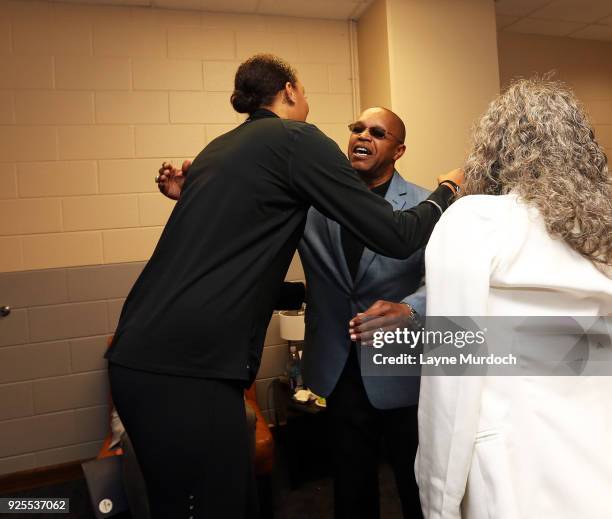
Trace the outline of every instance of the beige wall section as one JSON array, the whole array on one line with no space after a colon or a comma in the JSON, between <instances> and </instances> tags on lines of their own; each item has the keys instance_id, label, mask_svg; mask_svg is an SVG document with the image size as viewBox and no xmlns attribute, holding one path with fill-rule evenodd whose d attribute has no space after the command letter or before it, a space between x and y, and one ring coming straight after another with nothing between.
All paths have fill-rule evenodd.
<instances>
[{"instance_id":1,"label":"beige wall section","mask_svg":"<svg viewBox=\"0 0 612 519\"><path fill-rule=\"evenodd\" d=\"M0 149L0 213L13 215L0 226L0 272L143 260L149 256L173 205L158 196L153 179L162 160L192 158L206 143L243 120L230 108L229 97L237 64L252 53L265 51L277 53L295 65L306 87L312 109L310 119L344 148L348 139L346 124L353 119L353 95L348 27L346 22L265 16L237 15L123 7L76 5L66 3L0 0L0 17L3 29L0 47Z\"/></svg>"},{"instance_id":2,"label":"beige wall section","mask_svg":"<svg viewBox=\"0 0 612 519\"><path fill-rule=\"evenodd\" d=\"M439 174L462 165L469 140L470 130L475 119L483 112L490 101L499 91L494 1L488 0L387 0L392 107L403 118L407 126L407 151L397 167L403 175L421 185L432 188Z\"/></svg>"},{"instance_id":3,"label":"beige wall section","mask_svg":"<svg viewBox=\"0 0 612 519\"><path fill-rule=\"evenodd\" d=\"M472 124L499 90L494 3L488 0L377 0L366 14L366 23L359 23L360 82L363 107L377 103L376 98L384 98L388 83L391 98L387 105L402 117L407 127L406 153L397 165L403 176L425 187L434 187L436 177L441 173L460 166L464 158ZM373 63L378 59L375 46L386 47L382 41L386 31L388 52L388 79L385 72L385 57L376 68L362 66L362 61ZM381 89L369 97L364 92L370 84Z\"/></svg>"},{"instance_id":4,"label":"beige wall section","mask_svg":"<svg viewBox=\"0 0 612 519\"><path fill-rule=\"evenodd\" d=\"M610 158L612 151L612 43L596 41L546 36L508 33L501 32L498 38L500 75L502 88L506 87L513 78L526 77L551 71L556 71L554 78L564 81L572 88L588 112L598 140L604 147Z\"/></svg>"},{"instance_id":5,"label":"beige wall section","mask_svg":"<svg viewBox=\"0 0 612 519\"><path fill-rule=\"evenodd\" d=\"M386 0L375 0L358 20L357 31L360 96L361 110L374 106L391 107L391 93L389 63L389 54L387 24Z\"/></svg>"}]
</instances>

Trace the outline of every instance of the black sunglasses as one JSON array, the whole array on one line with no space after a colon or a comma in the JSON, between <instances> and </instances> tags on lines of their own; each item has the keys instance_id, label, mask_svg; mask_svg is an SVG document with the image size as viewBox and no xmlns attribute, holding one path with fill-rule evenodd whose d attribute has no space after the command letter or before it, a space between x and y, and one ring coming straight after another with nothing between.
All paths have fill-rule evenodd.
<instances>
[{"instance_id":1,"label":"black sunglasses","mask_svg":"<svg viewBox=\"0 0 612 519\"><path fill-rule=\"evenodd\" d=\"M385 129L381 127L377 126L368 127L363 124L364 123L356 122L348 125L349 130L354 134L358 135L363 133L367 129L370 135L375 138L380 140L385 139L387 135L389 135L394 138L400 143L404 142L392 133Z\"/></svg>"}]
</instances>

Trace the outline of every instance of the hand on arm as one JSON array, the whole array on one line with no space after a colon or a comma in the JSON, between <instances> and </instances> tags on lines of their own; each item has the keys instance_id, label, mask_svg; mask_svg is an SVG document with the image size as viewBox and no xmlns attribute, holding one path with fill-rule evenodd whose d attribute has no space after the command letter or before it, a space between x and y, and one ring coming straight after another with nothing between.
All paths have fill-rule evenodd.
<instances>
[{"instance_id":1,"label":"hand on arm","mask_svg":"<svg viewBox=\"0 0 612 519\"><path fill-rule=\"evenodd\" d=\"M180 197L182 189L186 176L191 165L191 161L185 160L180 169L174 167L171 163L163 162L155 181L158 183L158 188L165 196L174 200L178 200Z\"/></svg>"}]
</instances>

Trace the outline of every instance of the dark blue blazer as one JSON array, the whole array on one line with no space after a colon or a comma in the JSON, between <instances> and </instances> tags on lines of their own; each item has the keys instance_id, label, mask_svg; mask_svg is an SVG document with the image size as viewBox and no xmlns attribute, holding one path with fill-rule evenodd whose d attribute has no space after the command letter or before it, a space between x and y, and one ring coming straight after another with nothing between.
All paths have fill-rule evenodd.
<instances>
[{"instance_id":1,"label":"dark blue blazer","mask_svg":"<svg viewBox=\"0 0 612 519\"><path fill-rule=\"evenodd\" d=\"M303 371L304 381L311 390L322 396L328 396L336 385L347 359L351 343L348 332L348 322L356 313L364 311L379 299L409 303L420 315L425 315L425 292L423 283L424 267L424 252L422 248L404 261L379 255L365 247L356 278L352 279L345 259L341 241L341 228L339 224L327 218L312 207L308 214L304 235L299 247L299 252L306 276L307 288L306 332L303 356ZM388 409L413 405L418 402L419 378L414 376L398 377L385 376L381 377L363 376L364 385L371 403L378 409ZM428 191L404 180L396 170L385 198L396 210L407 209L421 202L429 195Z\"/></svg>"}]
</instances>

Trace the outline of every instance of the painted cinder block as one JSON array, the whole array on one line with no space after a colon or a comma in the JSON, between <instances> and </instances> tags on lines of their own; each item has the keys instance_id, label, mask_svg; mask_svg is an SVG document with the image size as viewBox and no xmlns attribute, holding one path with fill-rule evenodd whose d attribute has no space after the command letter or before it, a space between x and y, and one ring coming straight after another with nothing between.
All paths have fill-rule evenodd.
<instances>
[{"instance_id":1,"label":"painted cinder block","mask_svg":"<svg viewBox=\"0 0 612 519\"><path fill-rule=\"evenodd\" d=\"M62 230L61 213L61 200L53 198L44 199L41 198L37 199L22 199L0 200L0 214L7 215L11 215L11 218L0 218L0 235L17 235L56 232Z\"/></svg>"},{"instance_id":2,"label":"painted cinder block","mask_svg":"<svg viewBox=\"0 0 612 519\"><path fill-rule=\"evenodd\" d=\"M150 228L115 230L103 231L104 261L106 263L130 262L148 260L152 253L162 231L163 227L150 227Z\"/></svg>"},{"instance_id":3,"label":"painted cinder block","mask_svg":"<svg viewBox=\"0 0 612 519\"><path fill-rule=\"evenodd\" d=\"M18 55L81 55L89 56L92 52L92 30L90 24L73 24L68 20L52 16L43 18L20 20L13 20L12 27L13 52Z\"/></svg>"},{"instance_id":4,"label":"painted cinder block","mask_svg":"<svg viewBox=\"0 0 612 519\"><path fill-rule=\"evenodd\" d=\"M56 137L56 129L48 126L0 126L0 155L4 161L12 162L23 161L36 161L53 160L58 159ZM37 146L31 146L34 141Z\"/></svg>"},{"instance_id":5,"label":"painted cinder block","mask_svg":"<svg viewBox=\"0 0 612 519\"><path fill-rule=\"evenodd\" d=\"M116 330L125 300L125 298L121 298L123 299L118 299L107 302L109 321L109 330L111 334Z\"/></svg>"},{"instance_id":6,"label":"painted cinder block","mask_svg":"<svg viewBox=\"0 0 612 519\"><path fill-rule=\"evenodd\" d=\"M0 90L0 124L14 124L15 122L14 94L14 93L9 91L5 92Z\"/></svg>"},{"instance_id":7,"label":"painted cinder block","mask_svg":"<svg viewBox=\"0 0 612 519\"><path fill-rule=\"evenodd\" d=\"M168 30L168 54L170 58L208 60L231 60L236 58L235 42L234 33L231 31L220 29L204 27L186 27L176 31Z\"/></svg>"},{"instance_id":8,"label":"painted cinder block","mask_svg":"<svg viewBox=\"0 0 612 519\"><path fill-rule=\"evenodd\" d=\"M203 87L202 70L201 62L196 60L170 59L153 59L135 58L132 62L134 78L134 90L201 90Z\"/></svg>"},{"instance_id":9,"label":"painted cinder block","mask_svg":"<svg viewBox=\"0 0 612 519\"><path fill-rule=\"evenodd\" d=\"M157 27L147 24L140 23L136 20L132 21L128 18L117 26L104 23L94 23L93 30L93 46L94 56L116 56L143 57L163 58L167 57L166 33Z\"/></svg>"},{"instance_id":10,"label":"painted cinder block","mask_svg":"<svg viewBox=\"0 0 612 519\"><path fill-rule=\"evenodd\" d=\"M50 89L54 87L54 77L53 58L50 56L11 56L0 56L0 66L4 72L0 76L0 88L7 89Z\"/></svg>"},{"instance_id":11,"label":"painted cinder block","mask_svg":"<svg viewBox=\"0 0 612 519\"><path fill-rule=\"evenodd\" d=\"M11 272L23 269L23 260L21 246L21 238L15 237L0 237L0 272Z\"/></svg>"},{"instance_id":12,"label":"painted cinder block","mask_svg":"<svg viewBox=\"0 0 612 519\"><path fill-rule=\"evenodd\" d=\"M19 197L54 197L96 194L98 189L97 169L95 160L87 161L64 161L20 163L16 166L17 172Z\"/></svg>"},{"instance_id":13,"label":"painted cinder block","mask_svg":"<svg viewBox=\"0 0 612 519\"><path fill-rule=\"evenodd\" d=\"M70 374L71 370L70 350L68 341L53 341L40 343L19 345L0 348L0 383L4 383L33 380L41 378Z\"/></svg>"},{"instance_id":14,"label":"painted cinder block","mask_svg":"<svg viewBox=\"0 0 612 519\"><path fill-rule=\"evenodd\" d=\"M109 424L109 411L108 406L98 406L82 409L76 409L74 412L76 422L78 425L75 436L75 443L102 440L107 433Z\"/></svg>"},{"instance_id":15,"label":"painted cinder block","mask_svg":"<svg viewBox=\"0 0 612 519\"><path fill-rule=\"evenodd\" d=\"M170 92L170 115L172 123L214 123L225 124L237 122L238 117L230 102L230 94L223 92Z\"/></svg>"},{"instance_id":16,"label":"painted cinder block","mask_svg":"<svg viewBox=\"0 0 612 519\"><path fill-rule=\"evenodd\" d=\"M33 406L32 387L32 383L26 381L25 383L5 384L0 385L0 421L29 416L34 414Z\"/></svg>"},{"instance_id":17,"label":"painted cinder block","mask_svg":"<svg viewBox=\"0 0 612 519\"><path fill-rule=\"evenodd\" d=\"M89 92L71 92L33 91L16 91L15 97L16 124L90 124L94 122L94 115L93 94Z\"/></svg>"},{"instance_id":18,"label":"painted cinder block","mask_svg":"<svg viewBox=\"0 0 612 519\"><path fill-rule=\"evenodd\" d=\"M139 23L146 23L163 28L167 28L170 32L175 31L180 32L186 27L197 27L201 26L201 12L183 9L170 9L172 8L156 9L134 7L132 10L132 18Z\"/></svg>"},{"instance_id":19,"label":"painted cinder block","mask_svg":"<svg viewBox=\"0 0 612 519\"><path fill-rule=\"evenodd\" d=\"M28 313L30 338L32 342L57 340L104 334L108 332L108 323L106 305L104 301L92 302L71 303L58 305L29 308Z\"/></svg>"},{"instance_id":20,"label":"painted cinder block","mask_svg":"<svg viewBox=\"0 0 612 519\"><path fill-rule=\"evenodd\" d=\"M161 226L165 225L175 205L175 201L162 196L158 193L152 193L150 194L142 194L138 196L138 203L140 215L140 226Z\"/></svg>"},{"instance_id":21,"label":"painted cinder block","mask_svg":"<svg viewBox=\"0 0 612 519\"><path fill-rule=\"evenodd\" d=\"M122 298L126 297L137 278L140 274L144 265L142 262L91 266L70 268L65 270L68 294L68 299L72 302L104 300ZM55 272L54 268L47 272Z\"/></svg>"},{"instance_id":22,"label":"painted cinder block","mask_svg":"<svg viewBox=\"0 0 612 519\"><path fill-rule=\"evenodd\" d=\"M122 123L126 124L167 123L169 119L168 96L167 92L99 92L95 94L96 123L109 124Z\"/></svg>"},{"instance_id":23,"label":"painted cinder block","mask_svg":"<svg viewBox=\"0 0 612 519\"><path fill-rule=\"evenodd\" d=\"M131 88L131 66L129 58L121 57L87 57L65 56L55 56L55 80L57 88L65 90L127 90Z\"/></svg>"},{"instance_id":24,"label":"painted cinder block","mask_svg":"<svg viewBox=\"0 0 612 519\"><path fill-rule=\"evenodd\" d=\"M327 63L342 63L346 64L350 63L349 40L347 36L343 36L329 35L322 37L315 32L306 32L297 34L298 56L298 60L302 62Z\"/></svg>"},{"instance_id":25,"label":"painted cinder block","mask_svg":"<svg viewBox=\"0 0 612 519\"><path fill-rule=\"evenodd\" d=\"M308 63L310 64L296 64L295 67L296 68L298 77L304 86L308 97L313 93L328 93L330 86L328 68L328 66L324 64Z\"/></svg>"},{"instance_id":26,"label":"painted cinder block","mask_svg":"<svg viewBox=\"0 0 612 519\"><path fill-rule=\"evenodd\" d=\"M315 124L324 123L343 123L347 124L353 121L353 111L352 96L348 94L325 94L313 93L309 98L310 109L309 120Z\"/></svg>"},{"instance_id":27,"label":"painted cinder block","mask_svg":"<svg viewBox=\"0 0 612 519\"><path fill-rule=\"evenodd\" d=\"M337 143L341 151L346 155L348 151L348 145L350 134L346 123L336 124L323 123L317 125L321 131L322 131L329 137Z\"/></svg>"},{"instance_id":28,"label":"painted cinder block","mask_svg":"<svg viewBox=\"0 0 612 519\"><path fill-rule=\"evenodd\" d=\"M0 199L9 199L17 197L17 168L15 163L4 163L0 169L0 182L2 186L0 190Z\"/></svg>"},{"instance_id":29,"label":"painted cinder block","mask_svg":"<svg viewBox=\"0 0 612 519\"><path fill-rule=\"evenodd\" d=\"M329 84L330 92L335 93L351 95L353 90L351 67L347 64L334 64L329 66Z\"/></svg>"},{"instance_id":30,"label":"painted cinder block","mask_svg":"<svg viewBox=\"0 0 612 519\"><path fill-rule=\"evenodd\" d=\"M22 237L23 263L24 268L29 270L36 269L73 266L98 264L102 263L102 244L100 232L94 231L92 232L74 232L26 236Z\"/></svg>"},{"instance_id":31,"label":"painted cinder block","mask_svg":"<svg viewBox=\"0 0 612 519\"><path fill-rule=\"evenodd\" d=\"M280 57L292 63L297 61L300 57L298 50L298 42L295 35L289 32L265 32L241 31L236 34L237 54L238 59L243 60L259 53L271 53Z\"/></svg>"},{"instance_id":32,"label":"painted cinder block","mask_svg":"<svg viewBox=\"0 0 612 519\"><path fill-rule=\"evenodd\" d=\"M596 124L593 128L597 141L606 149L612 148L612 124Z\"/></svg>"},{"instance_id":33,"label":"painted cinder block","mask_svg":"<svg viewBox=\"0 0 612 519\"><path fill-rule=\"evenodd\" d=\"M69 197L62 200L62 210L64 231L70 231L138 227L139 223L138 204L138 199L136 195L113 195L78 197Z\"/></svg>"},{"instance_id":34,"label":"painted cinder block","mask_svg":"<svg viewBox=\"0 0 612 519\"><path fill-rule=\"evenodd\" d=\"M12 309L57 304L68 302L67 278L65 269L46 269L39 270L5 273L0 273L0 293L5 304L9 305Z\"/></svg>"},{"instance_id":35,"label":"painted cinder block","mask_svg":"<svg viewBox=\"0 0 612 519\"><path fill-rule=\"evenodd\" d=\"M95 126L64 126L58 128L58 137L59 159L64 160L97 159L124 158L130 158L134 156L134 147L133 128L129 126L103 125Z\"/></svg>"},{"instance_id":36,"label":"painted cinder block","mask_svg":"<svg viewBox=\"0 0 612 519\"><path fill-rule=\"evenodd\" d=\"M41 414L70 409L80 408L106 404L108 400L108 376L106 370L42 379L32 382L32 390L35 414Z\"/></svg>"},{"instance_id":37,"label":"painted cinder block","mask_svg":"<svg viewBox=\"0 0 612 519\"><path fill-rule=\"evenodd\" d=\"M70 340L71 369L73 373L106 369L107 365L104 355L107 349L107 343L108 335L100 335L102 336L89 337Z\"/></svg>"},{"instance_id":38,"label":"painted cinder block","mask_svg":"<svg viewBox=\"0 0 612 519\"><path fill-rule=\"evenodd\" d=\"M174 158L157 153L157 158L118 160L98 160L99 168L100 193L105 193L109 194L118 193L159 193L157 185L154 181L159 169L164 161L169 162L177 166L181 165L185 159L191 160L193 156L178 158Z\"/></svg>"},{"instance_id":39,"label":"painted cinder block","mask_svg":"<svg viewBox=\"0 0 612 519\"><path fill-rule=\"evenodd\" d=\"M29 338L27 315L27 311L24 309L13 309L9 315L0 319L0 347L10 345L15 345L27 343ZM10 306L10 302L7 298L3 300L6 301L0 304Z\"/></svg>"},{"instance_id":40,"label":"painted cinder block","mask_svg":"<svg viewBox=\"0 0 612 519\"><path fill-rule=\"evenodd\" d=\"M148 157L183 156L193 157L204 147L205 141L205 130L203 125L196 125L179 124L175 125L160 125L138 126L135 129L136 157L144 158Z\"/></svg>"},{"instance_id":41,"label":"painted cinder block","mask_svg":"<svg viewBox=\"0 0 612 519\"><path fill-rule=\"evenodd\" d=\"M61 412L11 420L3 421L0 428L0 457L12 456L76 443L77 429L74 411Z\"/></svg>"},{"instance_id":42,"label":"painted cinder block","mask_svg":"<svg viewBox=\"0 0 612 519\"><path fill-rule=\"evenodd\" d=\"M8 21L4 22L0 22L0 56L4 55L8 55L12 53L11 28L11 24Z\"/></svg>"},{"instance_id":43,"label":"painted cinder block","mask_svg":"<svg viewBox=\"0 0 612 519\"><path fill-rule=\"evenodd\" d=\"M607 125L612 125L612 92L607 99L593 99L595 100L587 99L583 100L583 103L592 124Z\"/></svg>"},{"instance_id":44,"label":"painted cinder block","mask_svg":"<svg viewBox=\"0 0 612 519\"><path fill-rule=\"evenodd\" d=\"M206 91L227 92L232 92L234 89L234 78L240 62L238 61L206 61L203 63L204 77L204 88Z\"/></svg>"}]
</instances>

